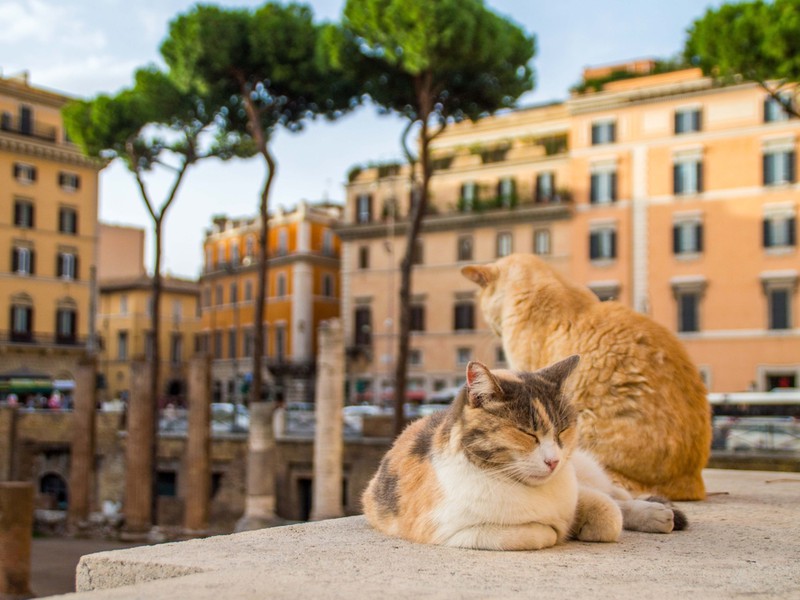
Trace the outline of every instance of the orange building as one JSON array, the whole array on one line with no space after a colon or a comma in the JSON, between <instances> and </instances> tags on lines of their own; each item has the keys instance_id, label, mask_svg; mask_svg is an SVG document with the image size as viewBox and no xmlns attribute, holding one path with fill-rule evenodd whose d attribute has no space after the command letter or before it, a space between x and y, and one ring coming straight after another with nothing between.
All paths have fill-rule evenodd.
<instances>
[{"instance_id":1,"label":"orange building","mask_svg":"<svg viewBox=\"0 0 800 600\"><path fill-rule=\"evenodd\" d=\"M290 400L309 400L313 398L312 381L316 351L316 330L320 321L339 316L340 289L339 276L340 241L331 228L340 219L341 207L330 204L311 204L302 201L293 211L279 210L269 218L267 299L265 321L265 356L263 365L267 391L278 389ZM212 377L215 401L246 401L247 383L251 377L254 336L254 314L257 285L257 244L260 224L257 219L233 219L218 216L206 234L204 245L204 270L200 280L202 309L202 345L213 357Z\"/></svg>"},{"instance_id":2,"label":"orange building","mask_svg":"<svg viewBox=\"0 0 800 600\"><path fill-rule=\"evenodd\" d=\"M72 98L32 86L24 74L18 77L0 78L0 375L36 375L38 379L72 381L80 358L86 351L93 332L92 300L97 238L98 162L84 158L77 147L67 139L60 110Z\"/></svg>"},{"instance_id":3,"label":"orange building","mask_svg":"<svg viewBox=\"0 0 800 600\"><path fill-rule=\"evenodd\" d=\"M435 141L431 210L424 225L414 277L415 318L409 374L411 386L426 394L462 381L465 361L475 358L497 367L504 364L498 341L485 327L474 304L474 288L458 274L464 262L487 262L510 252L536 252L573 279L590 287L602 299L616 299L649 315L679 335L712 391L725 392L800 386L800 329L798 325L798 283L796 149L800 120L788 118L756 83L721 85L694 69L647 75L654 62L639 61L628 69L623 65L587 72L596 78L622 69L640 76L603 84L599 90L576 94L563 103L525 108L451 127ZM391 387L395 346L396 299L409 187L405 168L387 166L351 172L343 230L344 328L354 352L350 367L351 397Z\"/></svg>"}]
</instances>

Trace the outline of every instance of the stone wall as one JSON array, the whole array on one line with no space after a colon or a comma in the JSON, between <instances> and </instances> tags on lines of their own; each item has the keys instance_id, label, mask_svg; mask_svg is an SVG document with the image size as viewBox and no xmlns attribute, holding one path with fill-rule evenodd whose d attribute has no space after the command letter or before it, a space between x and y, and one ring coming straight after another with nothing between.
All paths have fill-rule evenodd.
<instances>
[{"instance_id":1,"label":"stone wall","mask_svg":"<svg viewBox=\"0 0 800 600\"><path fill-rule=\"evenodd\" d=\"M298 521L307 520L311 510L313 470L313 440L309 438L287 438L277 440L276 479L276 507L278 516L288 520ZM389 447L389 438L377 439L364 438L345 441L343 463L343 489L344 511L346 515L356 515L362 513L360 498L363 491L377 469L381 459Z\"/></svg>"}]
</instances>

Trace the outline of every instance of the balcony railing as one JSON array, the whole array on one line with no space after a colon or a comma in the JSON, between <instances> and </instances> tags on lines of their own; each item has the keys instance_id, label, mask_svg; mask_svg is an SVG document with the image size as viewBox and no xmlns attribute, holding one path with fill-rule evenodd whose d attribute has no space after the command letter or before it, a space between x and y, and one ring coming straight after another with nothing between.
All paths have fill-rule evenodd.
<instances>
[{"instance_id":1,"label":"balcony railing","mask_svg":"<svg viewBox=\"0 0 800 600\"><path fill-rule=\"evenodd\" d=\"M33 346L57 346L80 347L86 345L88 338L84 336L67 336L51 333L0 331L0 344L6 345Z\"/></svg>"},{"instance_id":2,"label":"balcony railing","mask_svg":"<svg viewBox=\"0 0 800 600\"><path fill-rule=\"evenodd\" d=\"M31 137L50 142L55 142L57 137L57 131L56 127L48 125L44 125L34 120L26 121L14 117L8 113L3 113L0 117L0 130L8 132Z\"/></svg>"}]
</instances>

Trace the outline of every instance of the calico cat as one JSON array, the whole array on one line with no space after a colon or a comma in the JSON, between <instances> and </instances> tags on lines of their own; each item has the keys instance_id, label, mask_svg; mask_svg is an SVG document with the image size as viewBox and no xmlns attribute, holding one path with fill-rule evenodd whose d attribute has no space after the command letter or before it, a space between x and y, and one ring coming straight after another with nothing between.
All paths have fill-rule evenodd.
<instances>
[{"instance_id":1,"label":"calico cat","mask_svg":"<svg viewBox=\"0 0 800 600\"><path fill-rule=\"evenodd\" d=\"M646 531L668 532L686 525L683 515L660 503L634 500L624 491L614 486L589 454L577 449L576 414L563 390L565 380L579 361L575 355L534 373L491 370L475 361L467 366L467 383L448 409L415 421L404 430L384 458L361 499L368 522L379 531L416 542L480 549L525 550L547 548L571 536L584 541L616 542L622 527ZM611 497L618 493L617 503Z\"/></svg>"},{"instance_id":2,"label":"calico cat","mask_svg":"<svg viewBox=\"0 0 800 600\"><path fill-rule=\"evenodd\" d=\"M514 254L486 266L465 266L461 273L481 287L480 304L485 320L502 339L504 353L513 369L532 370L550 363L554 358L579 353L582 360L571 382L582 448L589 449L615 481L635 494L653 493L675 500L701 500L706 496L701 472L709 457L711 436L710 411L701 377L677 338L667 328L617 302L600 302L590 290L571 283L534 255Z\"/></svg>"}]
</instances>

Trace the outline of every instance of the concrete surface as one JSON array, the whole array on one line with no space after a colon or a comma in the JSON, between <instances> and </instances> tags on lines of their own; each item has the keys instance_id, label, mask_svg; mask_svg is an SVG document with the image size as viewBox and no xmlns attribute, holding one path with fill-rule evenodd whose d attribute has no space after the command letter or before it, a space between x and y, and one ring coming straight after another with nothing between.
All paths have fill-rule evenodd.
<instances>
[{"instance_id":1,"label":"concrete surface","mask_svg":"<svg viewBox=\"0 0 800 600\"><path fill-rule=\"evenodd\" d=\"M705 474L709 495L706 502L682 504L691 524L687 531L664 535L625 532L617 544L568 543L538 552L496 552L463 550L413 544L384 536L370 529L360 516L171 544L100 553L81 558L77 574L78 589L86 592L64 597L73 600L155 598L221 599L226 598L593 598L693 598L800 598L800 476L785 473L708 470Z\"/></svg>"}]
</instances>

